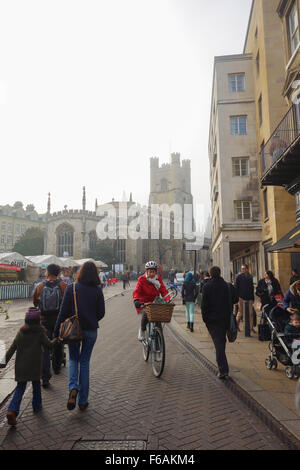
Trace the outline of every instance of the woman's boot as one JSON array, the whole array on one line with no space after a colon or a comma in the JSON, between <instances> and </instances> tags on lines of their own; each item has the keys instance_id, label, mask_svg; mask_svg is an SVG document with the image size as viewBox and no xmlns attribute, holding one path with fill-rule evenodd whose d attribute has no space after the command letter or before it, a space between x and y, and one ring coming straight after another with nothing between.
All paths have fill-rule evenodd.
<instances>
[{"instance_id":1,"label":"woman's boot","mask_svg":"<svg viewBox=\"0 0 300 470\"><path fill-rule=\"evenodd\" d=\"M194 332L193 326L194 324L192 321L190 324L190 331L193 332Z\"/></svg>"},{"instance_id":2,"label":"woman's boot","mask_svg":"<svg viewBox=\"0 0 300 470\"><path fill-rule=\"evenodd\" d=\"M187 322L187 324L186 329L190 329L190 322Z\"/></svg>"}]
</instances>

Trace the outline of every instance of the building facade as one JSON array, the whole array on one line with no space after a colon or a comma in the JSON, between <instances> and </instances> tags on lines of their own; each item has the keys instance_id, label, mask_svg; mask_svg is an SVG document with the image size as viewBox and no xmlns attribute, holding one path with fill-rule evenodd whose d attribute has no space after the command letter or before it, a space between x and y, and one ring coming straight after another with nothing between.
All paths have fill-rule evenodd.
<instances>
[{"instance_id":1,"label":"building facade","mask_svg":"<svg viewBox=\"0 0 300 470\"><path fill-rule=\"evenodd\" d=\"M38 214L35 210L32 204L27 205L25 210L22 202L18 201L12 206L8 205L0 206L0 252L11 252L15 244L29 228L38 228L44 231L46 227L46 214Z\"/></svg>"},{"instance_id":2,"label":"building facade","mask_svg":"<svg viewBox=\"0 0 300 470\"><path fill-rule=\"evenodd\" d=\"M244 54L252 54L253 58L252 62L256 116L257 150L259 164L258 171L260 182L260 202L262 218L262 235L263 253L262 260L265 270L271 269L280 281L283 291L288 288L291 269L291 256L277 251L271 251L271 247L287 233L295 227L296 221L296 209L295 196L290 194L284 189L282 184L271 184L267 177L270 167L278 164L278 159L284 147L284 142L288 137L289 127L285 128L286 135L276 132L276 130L288 112L290 105L286 92L290 89L291 74L287 71L290 66L295 73L297 48L299 44L299 29L295 28L297 16L298 2L278 2L278 0L253 0L244 49ZM293 24L293 38L285 40L283 32L283 23L285 28ZM297 9L293 11L293 19L289 16L292 7ZM278 170L282 175L285 170Z\"/></svg>"},{"instance_id":3,"label":"building facade","mask_svg":"<svg viewBox=\"0 0 300 470\"><path fill-rule=\"evenodd\" d=\"M257 167L256 132L256 122L252 70L252 54L241 55L215 57L211 109L209 139L209 157L210 167L212 230L212 243L211 247L213 263L221 267L224 278L229 281L235 277L244 263L248 264L256 283L261 273L261 230Z\"/></svg>"}]
</instances>

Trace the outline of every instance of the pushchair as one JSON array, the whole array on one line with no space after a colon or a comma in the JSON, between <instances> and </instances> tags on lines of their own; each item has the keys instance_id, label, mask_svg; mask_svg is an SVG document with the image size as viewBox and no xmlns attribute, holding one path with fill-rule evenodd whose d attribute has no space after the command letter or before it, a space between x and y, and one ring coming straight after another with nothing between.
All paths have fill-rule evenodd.
<instances>
[{"instance_id":1,"label":"pushchair","mask_svg":"<svg viewBox=\"0 0 300 470\"><path fill-rule=\"evenodd\" d=\"M293 379L295 377L300 377L300 339L295 341L291 341L292 338L284 334L284 329L290 318L289 314L283 308L276 306L270 309L270 305L265 305L263 308L262 315L266 321L271 331L271 338L269 346L271 353L265 360L266 369L277 369L278 361L286 367L285 371L286 375L289 379Z\"/></svg>"}]
</instances>

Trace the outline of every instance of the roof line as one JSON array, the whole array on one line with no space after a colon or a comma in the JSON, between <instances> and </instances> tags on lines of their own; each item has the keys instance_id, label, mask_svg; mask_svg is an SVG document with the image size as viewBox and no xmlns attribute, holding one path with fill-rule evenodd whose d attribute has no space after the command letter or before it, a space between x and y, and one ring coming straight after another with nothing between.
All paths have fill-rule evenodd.
<instances>
[{"instance_id":1,"label":"roof line","mask_svg":"<svg viewBox=\"0 0 300 470\"><path fill-rule=\"evenodd\" d=\"M251 21L254 8L254 4L255 0L252 0L251 11L250 9L250 14L248 22L247 30L245 39L243 53L245 54L246 45L248 38L250 27L250 25Z\"/></svg>"}]
</instances>

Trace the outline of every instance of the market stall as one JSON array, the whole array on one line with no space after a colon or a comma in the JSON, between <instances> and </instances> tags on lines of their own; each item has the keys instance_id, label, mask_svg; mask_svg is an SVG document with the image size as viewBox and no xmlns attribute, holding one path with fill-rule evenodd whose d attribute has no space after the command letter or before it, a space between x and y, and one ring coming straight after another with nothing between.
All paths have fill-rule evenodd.
<instances>
[{"instance_id":1,"label":"market stall","mask_svg":"<svg viewBox=\"0 0 300 470\"><path fill-rule=\"evenodd\" d=\"M32 284L31 275L35 268L34 264L19 253L15 252L11 252L7 253L0 253L0 300L24 299L30 296L32 289Z\"/></svg>"}]
</instances>

